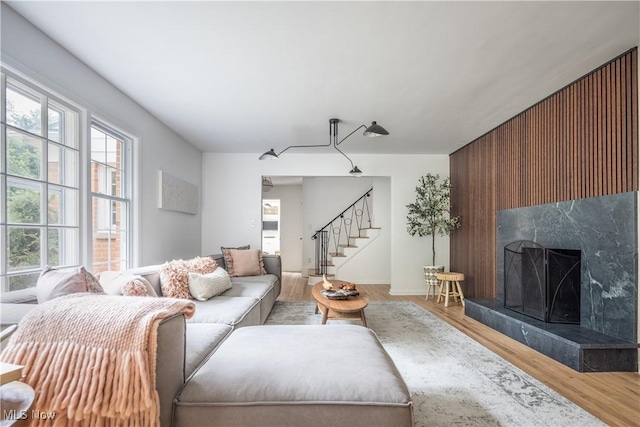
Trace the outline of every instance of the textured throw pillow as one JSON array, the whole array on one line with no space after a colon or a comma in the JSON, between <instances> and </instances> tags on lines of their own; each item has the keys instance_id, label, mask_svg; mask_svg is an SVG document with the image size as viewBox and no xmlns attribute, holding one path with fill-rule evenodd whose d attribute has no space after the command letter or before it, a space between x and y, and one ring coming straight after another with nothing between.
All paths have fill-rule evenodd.
<instances>
[{"instance_id":1,"label":"textured throw pillow","mask_svg":"<svg viewBox=\"0 0 640 427\"><path fill-rule=\"evenodd\" d=\"M231 249L229 251L232 262L233 270L228 270L230 277L258 276L266 274L262 258L262 254L260 250L243 250Z\"/></svg>"},{"instance_id":2,"label":"textured throw pillow","mask_svg":"<svg viewBox=\"0 0 640 427\"><path fill-rule=\"evenodd\" d=\"M95 277L83 267L57 269L47 266L43 270L38 279L36 286L36 291L38 303L41 304L57 297L74 293L87 292L99 293L103 292L101 285Z\"/></svg>"},{"instance_id":3,"label":"textured throw pillow","mask_svg":"<svg viewBox=\"0 0 640 427\"><path fill-rule=\"evenodd\" d=\"M164 297L183 298L190 299L191 295L189 289L189 280L188 273L193 272L203 274L211 273L216 269L217 265L215 261L209 257L197 257L191 260L174 260L163 264L160 273L160 277L162 292Z\"/></svg>"},{"instance_id":4,"label":"textured throw pillow","mask_svg":"<svg viewBox=\"0 0 640 427\"><path fill-rule=\"evenodd\" d=\"M232 288L232 284L229 275L222 267L216 269L213 273L205 274L193 273L189 273L189 287L191 295L198 301L205 301L213 297L221 294L227 290Z\"/></svg>"},{"instance_id":5,"label":"textured throw pillow","mask_svg":"<svg viewBox=\"0 0 640 427\"><path fill-rule=\"evenodd\" d=\"M230 250L250 250L250 245L243 245L245 246L233 247L222 247L221 245L221 250L225 264L225 268L228 273L233 276L234 269L233 264L233 260L230 253Z\"/></svg>"},{"instance_id":6,"label":"textured throw pillow","mask_svg":"<svg viewBox=\"0 0 640 427\"><path fill-rule=\"evenodd\" d=\"M100 283L107 294L112 295L139 296L146 296L157 297L158 295L150 283L143 276L124 273L119 271L105 271L98 275Z\"/></svg>"}]
</instances>

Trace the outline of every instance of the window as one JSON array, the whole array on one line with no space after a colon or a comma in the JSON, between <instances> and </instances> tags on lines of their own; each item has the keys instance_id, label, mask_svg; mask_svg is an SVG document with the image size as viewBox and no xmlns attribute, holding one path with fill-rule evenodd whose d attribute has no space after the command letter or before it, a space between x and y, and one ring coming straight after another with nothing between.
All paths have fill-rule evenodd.
<instances>
[{"instance_id":1,"label":"window","mask_svg":"<svg viewBox=\"0 0 640 427\"><path fill-rule=\"evenodd\" d=\"M131 148L133 139L105 124L94 119L86 132L81 132L82 119L88 112L16 76L3 68L0 74L0 273L0 290L5 292L34 286L44 266L62 267L84 265L95 274L107 270L119 270L128 268L131 257Z\"/></svg>"},{"instance_id":2,"label":"window","mask_svg":"<svg viewBox=\"0 0 640 427\"><path fill-rule=\"evenodd\" d=\"M1 146L2 160L0 164L0 237L2 252L0 263L1 290L15 290L33 286L43 266L71 266L80 264L80 239L79 112L62 101L18 80L2 74Z\"/></svg>"},{"instance_id":3,"label":"window","mask_svg":"<svg viewBox=\"0 0 640 427\"><path fill-rule=\"evenodd\" d=\"M120 270L127 267L130 256L130 193L128 160L131 144L131 139L95 120L91 127L91 180L93 253L92 270L94 274L107 270Z\"/></svg>"}]
</instances>

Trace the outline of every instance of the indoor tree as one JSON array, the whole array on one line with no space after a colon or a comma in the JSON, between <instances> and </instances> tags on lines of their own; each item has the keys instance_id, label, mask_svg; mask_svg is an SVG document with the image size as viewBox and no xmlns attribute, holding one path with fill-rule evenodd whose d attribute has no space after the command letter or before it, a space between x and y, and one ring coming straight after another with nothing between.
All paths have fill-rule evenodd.
<instances>
[{"instance_id":1,"label":"indoor tree","mask_svg":"<svg viewBox=\"0 0 640 427\"><path fill-rule=\"evenodd\" d=\"M436 252L435 249L435 235L447 236L460 226L459 217L450 215L450 191L452 187L449 178L445 178L443 181L439 182L440 175L428 173L419 179L419 183L416 187L416 202L406 205L408 209L407 222L407 230L411 236L431 236L432 250L432 265L435 265Z\"/></svg>"}]
</instances>

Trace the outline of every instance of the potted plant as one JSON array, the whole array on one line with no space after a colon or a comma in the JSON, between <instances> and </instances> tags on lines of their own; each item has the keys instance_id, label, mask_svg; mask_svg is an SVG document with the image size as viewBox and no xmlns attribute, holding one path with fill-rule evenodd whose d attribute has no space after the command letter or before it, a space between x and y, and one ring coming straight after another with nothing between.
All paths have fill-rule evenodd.
<instances>
[{"instance_id":1,"label":"potted plant","mask_svg":"<svg viewBox=\"0 0 640 427\"><path fill-rule=\"evenodd\" d=\"M424 266L425 278L427 285L437 285L436 275L438 271L444 271L444 265L436 265L435 235L447 236L460 226L459 217L450 215L450 191L452 187L448 177L439 183L440 175L428 173L419 179L419 183L416 187L416 202L406 205L408 209L407 222L407 230L411 236L431 236L432 264Z\"/></svg>"}]
</instances>

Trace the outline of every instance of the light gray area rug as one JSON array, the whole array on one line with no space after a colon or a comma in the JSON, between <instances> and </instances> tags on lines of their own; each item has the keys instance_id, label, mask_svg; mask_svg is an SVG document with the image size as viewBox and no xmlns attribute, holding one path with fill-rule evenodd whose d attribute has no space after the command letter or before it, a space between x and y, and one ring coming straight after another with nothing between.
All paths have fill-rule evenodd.
<instances>
[{"instance_id":1,"label":"light gray area rug","mask_svg":"<svg viewBox=\"0 0 640 427\"><path fill-rule=\"evenodd\" d=\"M437 317L411 302L371 302L365 311L369 328L375 331L383 345L393 359L411 391L414 403L415 426L581 426L599 426L606 425L578 406ZM314 314L314 304L309 302L282 302L278 301L265 324L321 324L321 314ZM343 323L360 323L355 319L328 320L327 326ZM341 357L338 350L335 357Z\"/></svg>"}]
</instances>

